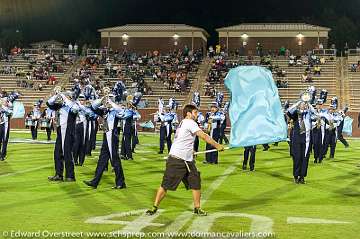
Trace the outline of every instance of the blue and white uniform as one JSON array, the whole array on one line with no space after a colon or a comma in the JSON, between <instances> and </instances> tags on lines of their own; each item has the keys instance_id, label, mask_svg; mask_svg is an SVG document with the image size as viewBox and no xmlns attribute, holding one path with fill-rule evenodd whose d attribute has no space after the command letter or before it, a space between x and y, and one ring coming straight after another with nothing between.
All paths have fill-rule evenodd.
<instances>
[{"instance_id":1,"label":"blue and white uniform","mask_svg":"<svg viewBox=\"0 0 360 239\"><path fill-rule=\"evenodd\" d=\"M76 101L69 100L64 94L59 94L51 97L47 102L47 106L52 110L56 111L56 126L57 136L55 145L54 156L56 176L62 179L63 178L64 164L65 162L65 178L75 180L74 166L74 162L72 156L72 149L74 141L75 135L74 136L75 130L76 118L79 111L79 106ZM62 103L57 102L57 97L61 97Z\"/></svg>"}]
</instances>

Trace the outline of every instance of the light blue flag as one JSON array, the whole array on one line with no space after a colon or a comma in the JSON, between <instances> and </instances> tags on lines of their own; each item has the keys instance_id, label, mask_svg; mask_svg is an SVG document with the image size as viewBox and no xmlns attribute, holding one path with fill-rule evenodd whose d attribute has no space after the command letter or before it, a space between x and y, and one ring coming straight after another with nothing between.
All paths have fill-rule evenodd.
<instances>
[{"instance_id":1,"label":"light blue flag","mask_svg":"<svg viewBox=\"0 0 360 239\"><path fill-rule=\"evenodd\" d=\"M230 70L225 79L225 84L231 93L231 100L229 113L231 124L230 147L237 147L248 146L283 141L287 140L287 128L277 88L272 77L272 73L268 70L262 67L254 66L241 66Z\"/></svg>"},{"instance_id":2,"label":"light blue flag","mask_svg":"<svg viewBox=\"0 0 360 239\"><path fill-rule=\"evenodd\" d=\"M344 119L343 131L341 131L349 136L352 136L352 127L353 119L348 116L347 115Z\"/></svg>"},{"instance_id":3,"label":"light blue flag","mask_svg":"<svg viewBox=\"0 0 360 239\"><path fill-rule=\"evenodd\" d=\"M140 126L144 128L150 129L154 129L155 127L153 123L151 122L153 121L149 121L141 123L140 122Z\"/></svg>"},{"instance_id":4,"label":"light blue flag","mask_svg":"<svg viewBox=\"0 0 360 239\"><path fill-rule=\"evenodd\" d=\"M20 118L24 118L25 113L25 109L23 103L21 102L16 101L14 102L13 103L13 113L11 118L14 119Z\"/></svg>"}]
</instances>

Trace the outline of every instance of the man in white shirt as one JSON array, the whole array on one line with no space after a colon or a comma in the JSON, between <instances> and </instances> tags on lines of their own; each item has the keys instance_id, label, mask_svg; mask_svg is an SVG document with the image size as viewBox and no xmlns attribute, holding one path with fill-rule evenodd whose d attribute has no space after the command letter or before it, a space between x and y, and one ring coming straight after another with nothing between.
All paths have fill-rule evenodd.
<instances>
[{"instance_id":1,"label":"man in white shirt","mask_svg":"<svg viewBox=\"0 0 360 239\"><path fill-rule=\"evenodd\" d=\"M169 153L169 157L168 157L162 183L157 192L153 207L146 212L147 215L151 215L155 214L162 199L165 197L167 190L175 191L181 181L185 184L186 189L192 189L193 200L194 204L194 214L205 216L208 214L200 208L201 183L200 174L195 165L193 154L194 141L196 136L204 140L209 144L210 144L219 151L223 151L225 147L215 141L208 135L201 130L196 122L198 115L198 110L196 106L192 105L186 105L183 110L183 116L184 118L178 127L175 135L173 144Z\"/></svg>"}]
</instances>

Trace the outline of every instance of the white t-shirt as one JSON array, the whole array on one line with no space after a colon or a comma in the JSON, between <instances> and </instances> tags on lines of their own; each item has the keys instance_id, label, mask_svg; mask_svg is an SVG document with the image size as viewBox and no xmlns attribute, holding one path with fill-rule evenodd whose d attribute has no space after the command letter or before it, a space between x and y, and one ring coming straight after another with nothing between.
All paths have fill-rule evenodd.
<instances>
[{"instance_id":1,"label":"white t-shirt","mask_svg":"<svg viewBox=\"0 0 360 239\"><path fill-rule=\"evenodd\" d=\"M188 119L184 119L179 125L176 131L173 144L172 145L169 154L177 157L182 159L186 161L193 161L193 149L194 141L196 136L196 132L201 130L198 125L194 120Z\"/></svg>"}]
</instances>

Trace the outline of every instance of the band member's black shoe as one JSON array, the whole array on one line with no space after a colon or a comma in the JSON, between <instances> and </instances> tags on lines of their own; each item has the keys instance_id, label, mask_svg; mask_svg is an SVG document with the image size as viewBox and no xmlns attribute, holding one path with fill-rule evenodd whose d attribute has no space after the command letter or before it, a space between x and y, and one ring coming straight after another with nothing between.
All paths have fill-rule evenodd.
<instances>
[{"instance_id":1,"label":"band member's black shoe","mask_svg":"<svg viewBox=\"0 0 360 239\"><path fill-rule=\"evenodd\" d=\"M306 183L303 177L302 177L299 179L299 183L302 184L306 184Z\"/></svg>"},{"instance_id":2,"label":"band member's black shoe","mask_svg":"<svg viewBox=\"0 0 360 239\"><path fill-rule=\"evenodd\" d=\"M75 182L76 181L75 178L65 178L65 182Z\"/></svg>"},{"instance_id":3,"label":"band member's black shoe","mask_svg":"<svg viewBox=\"0 0 360 239\"><path fill-rule=\"evenodd\" d=\"M58 175L54 175L56 176L49 176L48 179L50 181L63 181L63 177Z\"/></svg>"},{"instance_id":4,"label":"band member's black shoe","mask_svg":"<svg viewBox=\"0 0 360 239\"><path fill-rule=\"evenodd\" d=\"M90 181L85 181L84 179L83 183L87 184L86 185L95 189L97 188L97 185L95 185Z\"/></svg>"},{"instance_id":5,"label":"band member's black shoe","mask_svg":"<svg viewBox=\"0 0 360 239\"><path fill-rule=\"evenodd\" d=\"M125 189L126 188L126 184L125 183L121 185L118 185L111 188L113 189Z\"/></svg>"}]
</instances>

